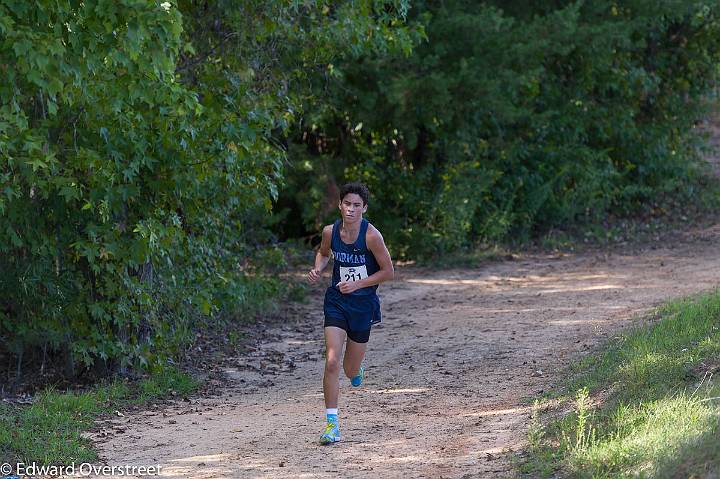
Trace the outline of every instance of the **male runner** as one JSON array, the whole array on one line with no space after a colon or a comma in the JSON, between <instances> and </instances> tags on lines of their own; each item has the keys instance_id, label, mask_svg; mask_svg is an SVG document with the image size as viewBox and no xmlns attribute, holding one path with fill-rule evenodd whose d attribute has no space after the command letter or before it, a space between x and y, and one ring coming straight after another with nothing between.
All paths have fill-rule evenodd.
<instances>
[{"instance_id":1,"label":"male runner","mask_svg":"<svg viewBox=\"0 0 720 479\"><path fill-rule=\"evenodd\" d=\"M324 302L324 331L326 347L326 359L323 382L323 386L327 423L324 433L320 437L321 444L330 444L340 440L338 420L339 375L343 345L346 344L342 365L345 373L355 387L360 385L365 375L362 363L367 347L371 325L381 321L380 304L376 291L378 284L392 279L394 275L392 261L380 232L362 217L368 208L369 192L365 185L358 183L348 183L341 188L339 207L341 218L331 225L324 226L322 240L316 255L314 268L308 273L308 281L316 282L329 261L331 252L334 260L331 284L326 290Z\"/></svg>"}]
</instances>

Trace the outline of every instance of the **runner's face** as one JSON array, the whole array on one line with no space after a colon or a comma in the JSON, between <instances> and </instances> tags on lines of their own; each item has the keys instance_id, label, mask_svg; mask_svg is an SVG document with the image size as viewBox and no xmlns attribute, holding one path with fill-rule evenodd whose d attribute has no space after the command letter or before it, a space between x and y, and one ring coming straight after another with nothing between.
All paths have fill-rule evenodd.
<instances>
[{"instance_id":1,"label":"runner's face","mask_svg":"<svg viewBox=\"0 0 720 479\"><path fill-rule=\"evenodd\" d=\"M358 194L352 193L348 193L340 202L339 207L343 220L347 223L353 223L362 219L362 215L367 209L362 199Z\"/></svg>"}]
</instances>

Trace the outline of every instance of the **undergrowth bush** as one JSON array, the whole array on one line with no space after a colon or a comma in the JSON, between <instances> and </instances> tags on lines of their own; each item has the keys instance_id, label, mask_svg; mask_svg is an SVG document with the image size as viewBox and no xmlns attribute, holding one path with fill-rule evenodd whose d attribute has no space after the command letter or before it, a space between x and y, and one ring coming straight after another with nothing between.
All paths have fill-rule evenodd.
<instances>
[{"instance_id":1,"label":"undergrowth bush","mask_svg":"<svg viewBox=\"0 0 720 479\"><path fill-rule=\"evenodd\" d=\"M421 25L427 37L417 37L413 55L365 56L336 66L337 82L317 84L325 94L321 103L313 105L293 146L287 184L278 203L279 211L302 211L302 220L285 223L281 234L296 236L316 231L335 214L337 185L348 180L362 180L369 184L373 196L367 216L380 226L395 256L411 258L434 256L482 242L524 240L565 225L600 223L607 215L628 216L671 201L679 205L700 200L704 179L696 123L705 116L706 98L715 82L720 51L719 7L713 2L592 1L522 2L477 2L453 0L442 2L413 2L408 22Z\"/></svg>"}]
</instances>

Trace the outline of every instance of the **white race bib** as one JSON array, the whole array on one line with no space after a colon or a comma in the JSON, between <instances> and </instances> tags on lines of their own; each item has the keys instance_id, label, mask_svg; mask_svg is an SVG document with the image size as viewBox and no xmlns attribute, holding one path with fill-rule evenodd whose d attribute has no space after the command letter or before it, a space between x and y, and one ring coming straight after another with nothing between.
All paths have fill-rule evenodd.
<instances>
[{"instance_id":1,"label":"white race bib","mask_svg":"<svg viewBox=\"0 0 720 479\"><path fill-rule=\"evenodd\" d=\"M347 267L339 266L340 274L340 281L349 282L354 282L368 277L366 265L361 265L359 266Z\"/></svg>"}]
</instances>

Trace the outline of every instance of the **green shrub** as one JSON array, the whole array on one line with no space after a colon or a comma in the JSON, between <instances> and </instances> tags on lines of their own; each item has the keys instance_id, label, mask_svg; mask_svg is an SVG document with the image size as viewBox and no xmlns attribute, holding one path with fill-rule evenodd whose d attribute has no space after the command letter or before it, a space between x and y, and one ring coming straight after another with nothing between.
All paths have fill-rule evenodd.
<instances>
[{"instance_id":1,"label":"green shrub","mask_svg":"<svg viewBox=\"0 0 720 479\"><path fill-rule=\"evenodd\" d=\"M296 120L302 100L314 93L303 86L309 73L329 69L335 57L404 47L404 33L397 21L407 10L404 2L362 1L338 7L324 1L294 2L191 1L33 2L10 0L0 3L0 63L3 67L0 95L0 354L16 358L19 373L29 360L52 360L64 366L71 377L99 362L118 370L161 365L166 357L180 354L204 320L250 315L281 289L273 274L281 264L266 219L280 183L285 152L279 139Z\"/></svg>"},{"instance_id":2,"label":"green shrub","mask_svg":"<svg viewBox=\"0 0 720 479\"><path fill-rule=\"evenodd\" d=\"M441 2L414 2L408 21L427 36L417 35L413 55L363 56L361 60L336 65L340 81L319 85L325 93L322 103L315 104L291 151L292 166L279 208L302 211L303 223L287 223L282 233L291 236L313 232L335 215L336 185L348 180L363 180L370 185L373 198L367 216L382 229L395 257L425 257L486 241L526 239L564 225L598 223L609 213L626 216L663 201L696 201L703 182L695 124L704 114L704 102L716 78L720 49L718 6L711 2L594 1L590 2L477 2L456 0Z\"/></svg>"}]
</instances>

